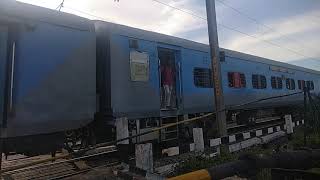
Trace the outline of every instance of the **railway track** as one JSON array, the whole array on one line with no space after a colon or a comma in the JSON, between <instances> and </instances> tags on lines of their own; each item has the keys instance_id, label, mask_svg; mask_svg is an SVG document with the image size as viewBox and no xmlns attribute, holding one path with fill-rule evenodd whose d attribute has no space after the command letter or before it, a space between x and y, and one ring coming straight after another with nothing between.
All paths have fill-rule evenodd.
<instances>
[{"instance_id":1,"label":"railway track","mask_svg":"<svg viewBox=\"0 0 320 180\"><path fill-rule=\"evenodd\" d=\"M37 165L28 166L17 170L3 171L2 175L3 179L8 180L14 180L37 179L62 179L66 178L80 174L85 173L96 168L109 166L113 166L120 163L120 160L115 156L116 150L114 145L112 148L105 147L101 147L90 150L84 155L73 158L60 158L52 162L37 163ZM244 126L244 125L228 127L228 133L233 132L240 133L277 125L280 125L284 123L282 119L278 117L269 117L261 120L251 127ZM48 159L52 156L48 155L43 155L45 156L29 157L21 156L16 158L12 158L8 160L3 162L3 169L7 169L13 166L17 166L43 160L44 159Z\"/></svg>"},{"instance_id":2,"label":"railway track","mask_svg":"<svg viewBox=\"0 0 320 180\"><path fill-rule=\"evenodd\" d=\"M77 175L82 174L97 168L102 167L114 166L121 162L116 158L115 154L118 151L113 148L99 148L92 150L88 151L85 155L78 157L67 159L60 159L53 162L49 162L38 164L33 166L29 166L25 168L14 170L2 173L2 179L7 180L12 180L47 179L53 180L56 179L63 179L71 177ZM10 160L3 161L3 170L11 167L30 163L47 159L51 157L50 155L39 155L41 156L17 158L18 159Z\"/></svg>"},{"instance_id":3,"label":"railway track","mask_svg":"<svg viewBox=\"0 0 320 180\"><path fill-rule=\"evenodd\" d=\"M283 119L281 117L277 116L273 117L272 117L257 119L257 120L254 124L248 125L232 125L232 124L227 127L228 134L242 133L245 132L256 130L256 129L260 129L273 126L281 125L285 123Z\"/></svg>"},{"instance_id":4,"label":"railway track","mask_svg":"<svg viewBox=\"0 0 320 180\"><path fill-rule=\"evenodd\" d=\"M38 179L56 179L60 177L69 177L69 176L85 172L90 169L80 170L72 163L62 163L60 164L54 165L32 169L24 170L24 169L3 175L3 178L6 180L6 179L11 180L19 180Z\"/></svg>"}]
</instances>

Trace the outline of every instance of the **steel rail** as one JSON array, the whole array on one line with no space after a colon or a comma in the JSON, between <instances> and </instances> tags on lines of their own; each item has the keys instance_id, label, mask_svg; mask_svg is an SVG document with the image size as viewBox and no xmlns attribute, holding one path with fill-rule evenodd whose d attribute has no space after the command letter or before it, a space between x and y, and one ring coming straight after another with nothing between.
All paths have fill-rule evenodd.
<instances>
[{"instance_id":1,"label":"steel rail","mask_svg":"<svg viewBox=\"0 0 320 180\"><path fill-rule=\"evenodd\" d=\"M70 159L67 160L54 162L46 164L35 166L29 164L33 164L35 165L39 164L38 161L33 162L15 166L3 169L2 173L5 174L7 174L13 172L17 172L29 170L45 167L46 167L59 164L73 162L77 161L94 157L101 155L109 154L114 152L118 152L116 150L110 151L109 151L97 153L89 155L79 157ZM61 157L60 160L62 157L66 157L66 155L64 156L59 156ZM44 159L46 163L47 161L48 163L47 159ZM16 167L20 166L19 167L19 168ZM49 158L52 159L54 158ZM55 160L57 160L56 158ZM30 166L27 166L28 165ZM20 170L21 169L23 170Z\"/></svg>"}]
</instances>

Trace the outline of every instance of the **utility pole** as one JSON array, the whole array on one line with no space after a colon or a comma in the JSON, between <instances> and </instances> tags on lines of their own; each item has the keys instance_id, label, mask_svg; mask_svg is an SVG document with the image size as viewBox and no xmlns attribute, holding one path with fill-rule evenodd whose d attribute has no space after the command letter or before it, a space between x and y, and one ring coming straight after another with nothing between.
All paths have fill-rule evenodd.
<instances>
[{"instance_id":1,"label":"utility pole","mask_svg":"<svg viewBox=\"0 0 320 180\"><path fill-rule=\"evenodd\" d=\"M218 132L220 137L228 135L227 134L226 116L225 111L220 111L225 109L221 77L221 68L219 54L219 46L218 39L217 26L216 17L215 4L215 0L206 0L207 21L208 25L208 30L211 58L213 82L214 86L215 110L217 111L216 118L217 123L218 127Z\"/></svg>"},{"instance_id":2,"label":"utility pole","mask_svg":"<svg viewBox=\"0 0 320 180\"><path fill-rule=\"evenodd\" d=\"M307 87L304 87L303 91L304 89L304 134L303 132L304 136L304 146L308 145L307 144L307 109L308 111L307 106Z\"/></svg>"}]
</instances>

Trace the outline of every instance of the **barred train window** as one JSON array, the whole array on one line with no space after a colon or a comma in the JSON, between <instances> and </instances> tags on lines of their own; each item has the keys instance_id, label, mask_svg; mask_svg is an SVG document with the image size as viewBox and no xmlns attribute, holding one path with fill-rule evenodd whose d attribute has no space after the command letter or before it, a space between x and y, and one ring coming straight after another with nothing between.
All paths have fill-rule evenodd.
<instances>
[{"instance_id":1,"label":"barred train window","mask_svg":"<svg viewBox=\"0 0 320 180\"><path fill-rule=\"evenodd\" d=\"M194 73L194 83L196 87L203 88L212 88L213 86L212 77L212 73L211 69L205 68L194 68L193 75Z\"/></svg>"},{"instance_id":2,"label":"barred train window","mask_svg":"<svg viewBox=\"0 0 320 180\"><path fill-rule=\"evenodd\" d=\"M228 81L229 87L238 88L245 88L246 86L246 82L245 75L243 73L235 72L228 72Z\"/></svg>"},{"instance_id":3,"label":"barred train window","mask_svg":"<svg viewBox=\"0 0 320 180\"><path fill-rule=\"evenodd\" d=\"M305 81L303 80L298 80L298 88L301 90L303 90L305 86Z\"/></svg>"},{"instance_id":4,"label":"barred train window","mask_svg":"<svg viewBox=\"0 0 320 180\"><path fill-rule=\"evenodd\" d=\"M283 86L282 79L283 78L279 77L272 76L271 79L271 85L273 89L282 89Z\"/></svg>"},{"instance_id":5,"label":"barred train window","mask_svg":"<svg viewBox=\"0 0 320 180\"><path fill-rule=\"evenodd\" d=\"M267 87L266 78L265 76L256 74L253 74L252 77L252 85L254 89L265 89Z\"/></svg>"},{"instance_id":6,"label":"barred train window","mask_svg":"<svg viewBox=\"0 0 320 180\"><path fill-rule=\"evenodd\" d=\"M296 89L295 88L295 83L294 79L288 78L286 80L286 85L287 89L292 90Z\"/></svg>"},{"instance_id":7,"label":"barred train window","mask_svg":"<svg viewBox=\"0 0 320 180\"><path fill-rule=\"evenodd\" d=\"M313 81L307 81L306 83L308 88L311 90L314 90L314 85Z\"/></svg>"}]
</instances>

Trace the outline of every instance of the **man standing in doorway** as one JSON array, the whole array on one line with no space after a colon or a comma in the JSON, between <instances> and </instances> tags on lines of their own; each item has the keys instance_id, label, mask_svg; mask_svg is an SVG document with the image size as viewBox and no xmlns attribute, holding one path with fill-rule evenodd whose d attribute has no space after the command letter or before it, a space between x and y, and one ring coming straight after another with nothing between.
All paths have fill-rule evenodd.
<instances>
[{"instance_id":1,"label":"man standing in doorway","mask_svg":"<svg viewBox=\"0 0 320 180\"><path fill-rule=\"evenodd\" d=\"M162 79L165 96L165 100L164 104L166 109L171 108L171 99L173 87L174 81L174 72L172 66L170 64L169 60L166 60L162 69Z\"/></svg>"}]
</instances>

